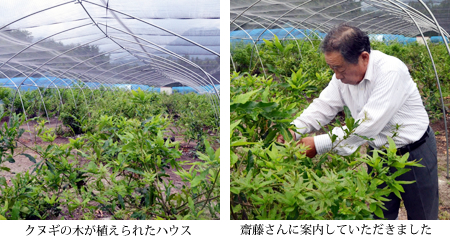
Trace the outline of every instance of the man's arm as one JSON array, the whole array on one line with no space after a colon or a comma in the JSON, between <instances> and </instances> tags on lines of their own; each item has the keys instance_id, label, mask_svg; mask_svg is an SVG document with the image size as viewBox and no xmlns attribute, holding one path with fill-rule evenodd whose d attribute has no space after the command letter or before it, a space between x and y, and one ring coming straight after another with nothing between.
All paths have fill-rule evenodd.
<instances>
[{"instance_id":1,"label":"man's arm","mask_svg":"<svg viewBox=\"0 0 450 240\"><path fill-rule=\"evenodd\" d=\"M343 110L344 103L342 98L340 92L337 80L334 74L332 79L326 88L321 92L320 96L313 101L303 112L300 116L290 123L296 125L297 131L303 134L311 132L313 130L318 130L321 128L320 125L326 125L335 117L338 112ZM296 134L296 139L298 140L300 136Z\"/></svg>"},{"instance_id":2,"label":"man's arm","mask_svg":"<svg viewBox=\"0 0 450 240\"><path fill-rule=\"evenodd\" d=\"M334 147L335 152L341 155L350 155L361 145L368 141L358 136L364 136L368 138L376 137L398 111L405 102L408 96L407 87L408 81L411 81L410 77L403 71L390 71L376 82L370 97L360 113L355 119L360 121L360 125L355 129L355 133L344 140L344 131L340 128L334 128L331 133L338 136L334 144L332 144L330 137L326 134L315 136L314 139L317 153L322 154L330 150Z\"/></svg>"}]
</instances>

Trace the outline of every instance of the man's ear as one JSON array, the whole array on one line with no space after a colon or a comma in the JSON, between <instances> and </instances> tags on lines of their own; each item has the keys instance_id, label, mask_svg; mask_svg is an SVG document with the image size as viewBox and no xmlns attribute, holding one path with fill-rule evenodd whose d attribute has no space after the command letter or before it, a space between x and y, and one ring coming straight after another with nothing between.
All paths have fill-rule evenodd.
<instances>
[{"instance_id":1,"label":"man's ear","mask_svg":"<svg viewBox=\"0 0 450 240\"><path fill-rule=\"evenodd\" d=\"M369 61L370 55L367 51L363 51L365 52L362 52L360 56L361 56L364 66L367 66Z\"/></svg>"}]
</instances>

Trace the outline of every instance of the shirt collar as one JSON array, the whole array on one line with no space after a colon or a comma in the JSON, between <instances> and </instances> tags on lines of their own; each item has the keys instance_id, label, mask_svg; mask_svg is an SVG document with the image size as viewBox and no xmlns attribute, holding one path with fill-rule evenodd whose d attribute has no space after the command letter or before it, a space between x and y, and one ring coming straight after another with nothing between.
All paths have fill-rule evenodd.
<instances>
[{"instance_id":1,"label":"shirt collar","mask_svg":"<svg viewBox=\"0 0 450 240\"><path fill-rule=\"evenodd\" d=\"M364 77L363 80L367 80L366 79L370 81L373 79L373 70L374 60L375 54L373 54L375 50L371 50L371 52L369 56L369 61L367 69Z\"/></svg>"}]
</instances>

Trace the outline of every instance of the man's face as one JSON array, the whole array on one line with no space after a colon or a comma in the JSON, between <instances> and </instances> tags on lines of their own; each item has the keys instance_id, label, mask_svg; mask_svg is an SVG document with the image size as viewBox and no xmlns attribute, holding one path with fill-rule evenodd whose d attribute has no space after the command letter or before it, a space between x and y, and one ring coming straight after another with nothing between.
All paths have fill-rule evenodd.
<instances>
[{"instance_id":1,"label":"man's face","mask_svg":"<svg viewBox=\"0 0 450 240\"><path fill-rule=\"evenodd\" d=\"M365 52L361 53L358 60L358 64L352 64L347 62L339 52L335 51L331 52L325 52L325 59L327 63L330 67L336 74L336 78L342 80L340 81L346 84L356 85L363 80L366 72L369 58L369 53Z\"/></svg>"}]
</instances>

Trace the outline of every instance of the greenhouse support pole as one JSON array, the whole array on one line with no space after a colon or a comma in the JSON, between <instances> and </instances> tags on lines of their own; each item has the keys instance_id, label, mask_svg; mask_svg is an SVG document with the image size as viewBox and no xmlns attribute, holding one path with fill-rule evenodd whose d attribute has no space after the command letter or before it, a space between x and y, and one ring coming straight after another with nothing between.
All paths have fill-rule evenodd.
<instances>
[{"instance_id":1,"label":"greenhouse support pole","mask_svg":"<svg viewBox=\"0 0 450 240\"><path fill-rule=\"evenodd\" d=\"M439 91L442 104L443 112L444 123L446 139L446 144L447 150L446 148L447 156L447 179L450 179L449 172L449 150L450 152L448 137L448 130L446 118L446 112L441 89L439 81L436 83L438 83ZM434 15L431 11L422 0L418 0L427 10L433 19L443 39L444 44L450 56L450 50L447 42L441 28L436 19Z\"/></svg>"}]
</instances>

